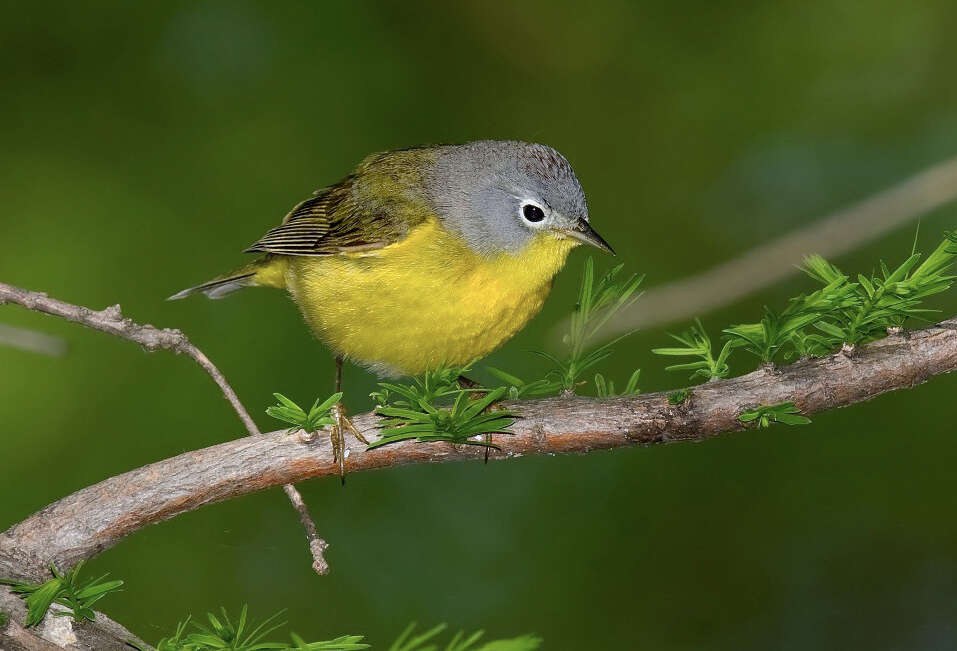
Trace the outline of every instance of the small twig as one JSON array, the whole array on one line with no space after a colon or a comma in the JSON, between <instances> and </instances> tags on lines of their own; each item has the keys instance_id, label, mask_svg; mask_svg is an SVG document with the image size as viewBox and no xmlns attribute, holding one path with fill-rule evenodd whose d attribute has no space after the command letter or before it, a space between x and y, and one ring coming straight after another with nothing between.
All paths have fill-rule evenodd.
<instances>
[{"instance_id":1,"label":"small twig","mask_svg":"<svg viewBox=\"0 0 957 651\"><path fill-rule=\"evenodd\" d=\"M11 303L35 311L59 317L140 344L146 351L167 350L188 356L204 369L217 385L242 422L251 437L262 434L259 429L222 373L202 351L189 341L183 331L168 328L160 329L148 324L139 324L123 316L120 305L116 304L99 311L93 310L48 297L45 293L31 291L0 282L0 304ZM283 487L305 530L313 560L313 568L320 574L325 574L330 570L322 552L329 546L318 535L316 527L298 490L290 484Z\"/></svg>"},{"instance_id":2,"label":"small twig","mask_svg":"<svg viewBox=\"0 0 957 651\"><path fill-rule=\"evenodd\" d=\"M301 495L293 484L284 484L283 489L293 506L299 514L302 525L305 531L310 550L313 557L313 570L320 575L326 575L329 571L329 566L325 558L324 553L329 546L327 542L319 536L314 522L310 516L308 509Z\"/></svg>"}]
</instances>

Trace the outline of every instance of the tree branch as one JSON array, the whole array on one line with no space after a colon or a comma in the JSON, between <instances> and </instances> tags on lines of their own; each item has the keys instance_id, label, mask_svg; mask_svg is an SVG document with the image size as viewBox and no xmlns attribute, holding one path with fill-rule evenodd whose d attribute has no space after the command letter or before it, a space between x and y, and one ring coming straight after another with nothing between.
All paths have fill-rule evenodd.
<instances>
[{"instance_id":1,"label":"tree branch","mask_svg":"<svg viewBox=\"0 0 957 651\"><path fill-rule=\"evenodd\" d=\"M112 335L138 343L147 351L167 350L188 356L204 369L218 386L244 425L249 435L256 436L262 434L257 426L222 373L202 351L190 342L184 333L177 329L160 329L148 324L142 326L123 316L119 304L97 311L48 297L45 293L36 292L0 283L0 304L13 303L28 309L63 318ZM317 529L299 492L292 484L286 484L283 489L297 513L304 528L313 560L313 569L320 575L328 573L329 568L323 554L329 544L318 536Z\"/></svg>"},{"instance_id":2,"label":"tree branch","mask_svg":"<svg viewBox=\"0 0 957 651\"><path fill-rule=\"evenodd\" d=\"M513 458L528 454L568 454L629 446L704 439L724 432L746 429L737 418L745 409L791 401L806 415L867 400L886 392L915 386L933 376L957 370L957 320L949 320L931 328L907 334L897 333L856 350L846 349L824 358L803 360L783 368L763 368L748 375L696 386L682 405L670 405L665 392L600 400L576 396L510 403L506 406L522 415L509 435L496 435L495 442L503 448L491 458ZM49 506L0 535L0 575L37 579L51 562L65 569L108 548L136 530L201 506L278 485L337 474L330 447L323 437L307 439L279 431L235 440L161 461L87 487ZM471 446L409 441L367 451L354 444L347 453L346 468L349 473L406 464L482 459L484 450ZM371 440L378 438L377 417L369 413L354 418L355 425Z\"/></svg>"}]
</instances>

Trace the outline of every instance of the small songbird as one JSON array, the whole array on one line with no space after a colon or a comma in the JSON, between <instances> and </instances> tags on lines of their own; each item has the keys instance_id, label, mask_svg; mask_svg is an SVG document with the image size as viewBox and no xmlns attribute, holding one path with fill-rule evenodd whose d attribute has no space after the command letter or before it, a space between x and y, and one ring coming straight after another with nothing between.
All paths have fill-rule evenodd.
<instances>
[{"instance_id":1,"label":"small songbird","mask_svg":"<svg viewBox=\"0 0 957 651\"><path fill-rule=\"evenodd\" d=\"M281 222L245 251L265 255L241 269L171 296L172 301L200 292L215 300L247 285L287 288L311 329L337 356L336 391L340 391L342 361L346 358L387 376L418 374L442 365L464 365L493 351L519 331L540 309L571 249L581 242L614 253L590 225L584 192L570 164L559 152L545 145L511 141L478 141L460 145L434 146L371 154L343 181L320 190L291 210ZM364 440L347 419L340 405L334 410L333 447L342 468L344 428Z\"/></svg>"}]
</instances>

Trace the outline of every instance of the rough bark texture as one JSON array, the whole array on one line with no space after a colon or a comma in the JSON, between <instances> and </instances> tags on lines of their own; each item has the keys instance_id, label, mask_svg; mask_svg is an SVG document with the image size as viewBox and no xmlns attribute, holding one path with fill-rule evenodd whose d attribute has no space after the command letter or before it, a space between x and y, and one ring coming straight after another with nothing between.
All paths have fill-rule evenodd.
<instances>
[{"instance_id":1,"label":"rough bark texture","mask_svg":"<svg viewBox=\"0 0 957 651\"><path fill-rule=\"evenodd\" d=\"M684 404L672 406L664 393L599 400L580 397L566 397L507 404L522 416L513 427L514 433L494 437L502 452L493 451L492 459L512 458L528 454L566 454L628 446L704 439L725 432L744 429L737 417L748 408L791 401L806 415L855 403L889 391L915 386L930 377L957 369L957 321L947 321L932 328L907 334L895 334L857 350L844 350L824 358L804 360L783 368L763 368L745 376L696 386ZM51 562L64 569L107 549L134 531L201 506L271 487L316 477L335 476L337 471L326 436L307 439L281 431L235 440L161 461L87 487L49 506L0 535L0 576L41 578ZM349 473L413 463L429 463L482 458L483 449L442 443L403 442L366 452L352 440L345 467ZM353 420L370 441L377 437L376 417L366 413Z\"/></svg>"}]
</instances>

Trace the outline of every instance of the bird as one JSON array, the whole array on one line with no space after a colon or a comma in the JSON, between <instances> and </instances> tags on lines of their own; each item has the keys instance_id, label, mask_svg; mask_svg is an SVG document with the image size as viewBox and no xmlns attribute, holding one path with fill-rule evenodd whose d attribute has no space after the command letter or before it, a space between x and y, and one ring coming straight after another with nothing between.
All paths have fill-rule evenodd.
<instances>
[{"instance_id":1,"label":"bird","mask_svg":"<svg viewBox=\"0 0 957 651\"><path fill-rule=\"evenodd\" d=\"M281 222L244 251L261 257L233 272L176 293L169 301L200 293L216 300L245 287L272 287L287 290L314 334L333 352L336 362L335 387L341 392L343 360L357 363L384 377L415 375L438 368L465 365L499 348L539 312L572 248L583 243L615 255L610 245L591 227L584 191L568 160L553 147L537 143L503 140L481 140L462 144L423 146L370 154L342 181L319 190L292 208ZM367 444L361 433L351 424L341 402L333 406L331 436L334 456L344 477L344 433L348 431Z\"/></svg>"}]
</instances>

